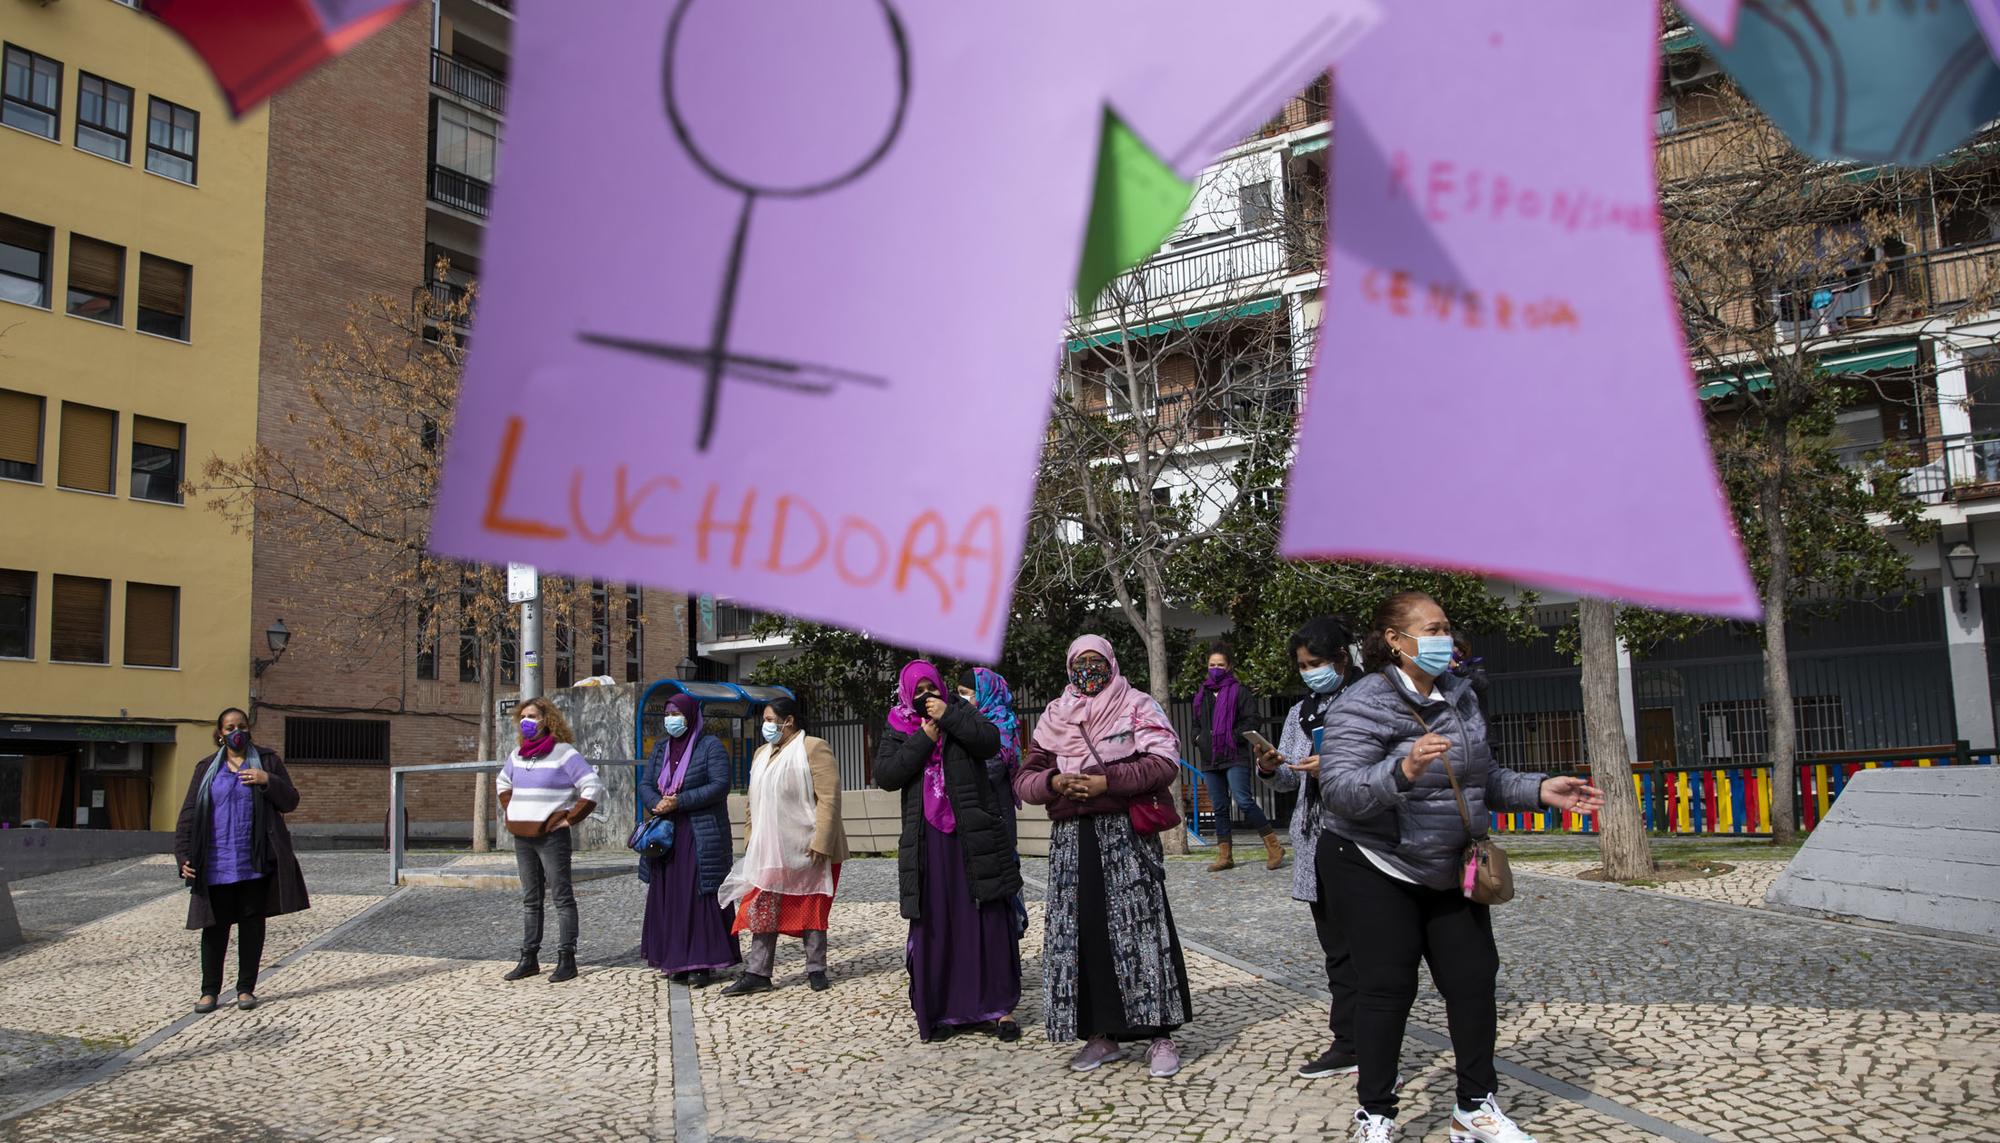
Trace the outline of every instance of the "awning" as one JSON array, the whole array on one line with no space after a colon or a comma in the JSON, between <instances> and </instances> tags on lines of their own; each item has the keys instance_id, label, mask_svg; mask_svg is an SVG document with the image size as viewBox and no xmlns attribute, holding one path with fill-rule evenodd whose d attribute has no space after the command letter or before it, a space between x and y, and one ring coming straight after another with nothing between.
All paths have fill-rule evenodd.
<instances>
[{"instance_id":1,"label":"awning","mask_svg":"<svg viewBox=\"0 0 2000 1143\"><path fill-rule=\"evenodd\" d=\"M1818 363L1821 370L1827 373L1860 373L1884 370L1914 368L1918 363L1917 346L1913 343L1886 345L1824 358ZM1742 378L1730 377L1704 381L1698 388L1698 396L1704 400L1728 395L1744 389L1753 393L1769 387L1770 371L1760 369L1746 374Z\"/></svg>"},{"instance_id":2,"label":"awning","mask_svg":"<svg viewBox=\"0 0 2000 1143\"><path fill-rule=\"evenodd\" d=\"M1661 54L1676 54L1689 51L1698 50L1701 46L1700 41L1691 27L1682 27L1664 36L1661 41Z\"/></svg>"},{"instance_id":3,"label":"awning","mask_svg":"<svg viewBox=\"0 0 2000 1143\"><path fill-rule=\"evenodd\" d=\"M1291 149L1291 154L1295 156L1310 154L1327 149L1330 143L1330 133L1302 140L1294 144Z\"/></svg>"},{"instance_id":4,"label":"awning","mask_svg":"<svg viewBox=\"0 0 2000 1143\"><path fill-rule=\"evenodd\" d=\"M1095 348L1118 344L1124 340L1128 332L1136 338L1146 338L1178 330L1195 328L1214 321L1227 320L1269 313L1279 308L1281 301L1277 298L1266 298L1233 307L1220 308L1166 321L1153 323L1133 330L1114 330L1084 338L1071 339L1067 343L1067 351L1073 353L1088 348Z\"/></svg>"}]
</instances>

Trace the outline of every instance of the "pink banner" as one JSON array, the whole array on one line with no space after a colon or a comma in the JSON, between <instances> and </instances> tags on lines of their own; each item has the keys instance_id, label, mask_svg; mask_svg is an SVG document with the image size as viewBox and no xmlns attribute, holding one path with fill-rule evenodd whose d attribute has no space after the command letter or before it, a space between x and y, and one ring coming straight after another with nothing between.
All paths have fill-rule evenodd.
<instances>
[{"instance_id":1,"label":"pink banner","mask_svg":"<svg viewBox=\"0 0 2000 1143\"><path fill-rule=\"evenodd\" d=\"M1714 472L1659 238L1651 124L1656 100L1657 9L1650 4L1563 0L1517 5L1465 5L1444 0L1399 0L1393 14L1337 72L1331 232L1370 232L1370 253L1331 243L1325 319L1294 471L1283 545L1286 556L1369 559L1462 569L1653 606L1755 619L1760 609Z\"/></svg>"},{"instance_id":2,"label":"pink banner","mask_svg":"<svg viewBox=\"0 0 2000 1143\"><path fill-rule=\"evenodd\" d=\"M1677 0L1677 5L1685 16L1701 25L1703 29L1725 45L1733 43L1737 18L1741 0Z\"/></svg>"},{"instance_id":3,"label":"pink banner","mask_svg":"<svg viewBox=\"0 0 2000 1143\"><path fill-rule=\"evenodd\" d=\"M970 5L950 0L681 0L676 3L521 4L510 111L473 347L431 542L453 556L722 595L943 653L990 660L1000 649L1107 102L1184 170L1280 107L1374 18L1373 0L1252 0L1218 11L1191 1Z\"/></svg>"}]
</instances>

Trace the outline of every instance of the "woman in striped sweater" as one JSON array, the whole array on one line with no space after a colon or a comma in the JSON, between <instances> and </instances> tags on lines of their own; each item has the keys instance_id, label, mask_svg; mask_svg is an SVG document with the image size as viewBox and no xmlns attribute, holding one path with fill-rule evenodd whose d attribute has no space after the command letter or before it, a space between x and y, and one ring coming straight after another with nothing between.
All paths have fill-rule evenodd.
<instances>
[{"instance_id":1,"label":"woman in striped sweater","mask_svg":"<svg viewBox=\"0 0 2000 1143\"><path fill-rule=\"evenodd\" d=\"M520 705L519 744L496 781L508 831L514 836L518 871L523 892L524 934L519 963L503 978L510 981L539 974L545 891L554 898L559 926L558 964L549 981L562 982L576 977L575 956L579 924L571 877L572 837L570 827L585 820L604 796L600 776L568 741L574 736L561 711L546 699L538 696Z\"/></svg>"}]
</instances>

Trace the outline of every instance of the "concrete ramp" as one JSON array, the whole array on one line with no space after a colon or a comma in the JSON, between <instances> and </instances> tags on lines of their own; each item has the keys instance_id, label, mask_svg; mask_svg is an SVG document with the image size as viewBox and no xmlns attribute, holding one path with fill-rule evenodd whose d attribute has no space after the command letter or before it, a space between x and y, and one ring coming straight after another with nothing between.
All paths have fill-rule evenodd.
<instances>
[{"instance_id":1,"label":"concrete ramp","mask_svg":"<svg viewBox=\"0 0 2000 1143\"><path fill-rule=\"evenodd\" d=\"M1864 770L1850 778L1837 802L1783 874L1766 894L1773 906L1817 914L1864 919L1922 931L2000 942L2000 765Z\"/></svg>"}]
</instances>

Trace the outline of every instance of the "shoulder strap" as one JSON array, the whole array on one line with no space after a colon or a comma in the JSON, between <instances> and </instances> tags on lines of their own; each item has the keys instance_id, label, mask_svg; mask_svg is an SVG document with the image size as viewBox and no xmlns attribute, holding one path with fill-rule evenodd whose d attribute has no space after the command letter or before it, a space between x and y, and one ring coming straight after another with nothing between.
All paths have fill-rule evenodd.
<instances>
[{"instance_id":1,"label":"shoulder strap","mask_svg":"<svg viewBox=\"0 0 2000 1143\"><path fill-rule=\"evenodd\" d=\"M1448 750L1444 757L1444 764L1455 798L1456 803L1469 836L1483 837L1486 831L1475 830L1469 808L1451 761L1453 750ZM1392 678L1389 683L1425 732L1430 733L1432 728L1416 704L1398 682Z\"/></svg>"}]
</instances>

